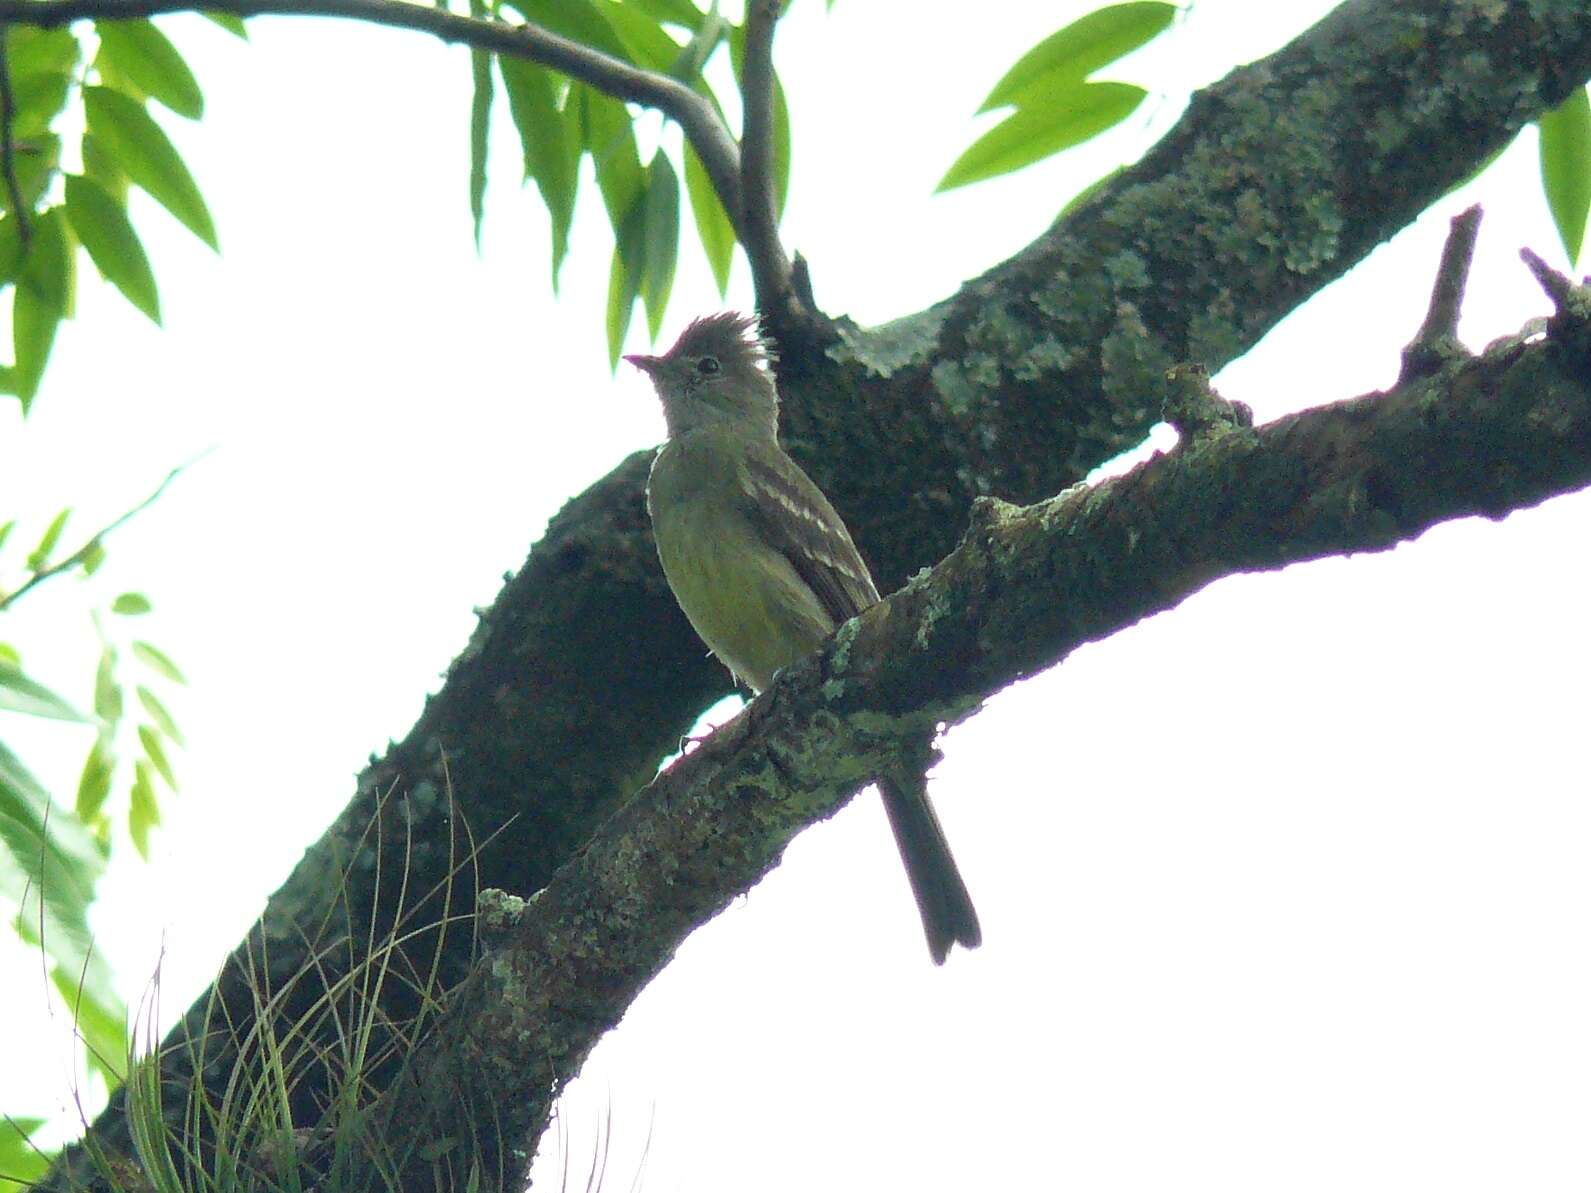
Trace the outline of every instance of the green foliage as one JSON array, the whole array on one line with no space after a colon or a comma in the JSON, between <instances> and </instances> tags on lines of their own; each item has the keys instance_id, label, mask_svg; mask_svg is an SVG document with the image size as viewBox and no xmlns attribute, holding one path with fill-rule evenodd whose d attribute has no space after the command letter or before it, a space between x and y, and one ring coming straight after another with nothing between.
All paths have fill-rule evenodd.
<instances>
[{"instance_id":1,"label":"green foliage","mask_svg":"<svg viewBox=\"0 0 1591 1193\"><path fill-rule=\"evenodd\" d=\"M96 182L86 177L70 175L65 180L65 209L74 231L102 275L119 289L133 305L158 325L161 321L157 285L149 262L141 243L128 218L123 203Z\"/></svg>"},{"instance_id":2,"label":"green foliage","mask_svg":"<svg viewBox=\"0 0 1591 1193\"><path fill-rule=\"evenodd\" d=\"M693 149L687 144L684 151L684 177L699 237L721 296L726 295L734 248L738 242L733 225L711 182L704 165Z\"/></svg>"},{"instance_id":3,"label":"green foliage","mask_svg":"<svg viewBox=\"0 0 1591 1193\"><path fill-rule=\"evenodd\" d=\"M647 312L649 334L654 340L659 332L673 282L677 260L680 222L679 197L679 181L667 156L659 149L648 167L642 222L644 242L644 257L640 281L641 296Z\"/></svg>"},{"instance_id":4,"label":"green foliage","mask_svg":"<svg viewBox=\"0 0 1591 1193\"><path fill-rule=\"evenodd\" d=\"M210 247L218 248L213 222L199 189L170 139L139 102L118 90L102 85L84 88L83 95L89 130L131 179Z\"/></svg>"},{"instance_id":5,"label":"green foliage","mask_svg":"<svg viewBox=\"0 0 1591 1193\"><path fill-rule=\"evenodd\" d=\"M91 65L98 84L84 84L82 43L70 29L41 30L12 25L0 30L0 50L5 54L15 100L13 162L23 210L6 212L0 223L0 289L11 285L12 364L0 366L0 391L18 396L25 414L36 395L62 319L72 316L78 244L86 250L103 276L152 321L160 322L159 298L152 267L126 212L129 183L145 190L213 248L216 242L214 225L200 191L173 144L144 108L150 99L191 120L203 115L203 91L178 50L160 29L147 20L96 21L93 29L99 45ZM63 115L77 121L73 97L81 101L82 174L61 175L61 138L53 128ZM10 188L0 188L0 206L14 206Z\"/></svg>"},{"instance_id":6,"label":"green foliage","mask_svg":"<svg viewBox=\"0 0 1591 1193\"><path fill-rule=\"evenodd\" d=\"M204 104L199 84L179 52L166 36L148 20L102 21L94 23L100 43L98 64L103 76L111 72L122 77L146 96L159 102L177 114L195 120L202 116Z\"/></svg>"},{"instance_id":7,"label":"green foliage","mask_svg":"<svg viewBox=\"0 0 1591 1193\"><path fill-rule=\"evenodd\" d=\"M69 703L41 684L27 677L19 667L8 661L0 661L0 711L15 712L37 717L87 723L88 719Z\"/></svg>"},{"instance_id":8,"label":"green foliage","mask_svg":"<svg viewBox=\"0 0 1591 1193\"><path fill-rule=\"evenodd\" d=\"M1586 88L1580 88L1563 104L1539 119L1541 171L1544 193L1571 265L1579 261L1591 202L1591 101Z\"/></svg>"},{"instance_id":9,"label":"green foliage","mask_svg":"<svg viewBox=\"0 0 1591 1193\"><path fill-rule=\"evenodd\" d=\"M578 121L559 107L560 77L543 68L520 59L500 58L498 64L513 119L522 141L524 178L535 181L551 220L552 252L552 284L557 289L559 270L567 254L569 233L577 195L579 162L582 150Z\"/></svg>"},{"instance_id":10,"label":"green foliage","mask_svg":"<svg viewBox=\"0 0 1591 1193\"><path fill-rule=\"evenodd\" d=\"M1176 6L1156 0L1140 0L1097 9L1041 41L1008 70L978 109L980 113L1007 106L1024 107L1047 92L1068 90L1097 70L1140 48L1169 27L1177 11Z\"/></svg>"},{"instance_id":11,"label":"green foliage","mask_svg":"<svg viewBox=\"0 0 1591 1193\"><path fill-rule=\"evenodd\" d=\"M1097 9L1046 38L1021 57L993 87L978 112L1010 107L1015 109L1007 118L984 134L953 163L935 189L942 191L1011 172L1090 139L1122 121L1138 107L1147 93L1142 87L1118 82L1088 82L1089 75L1141 47L1168 28L1176 15L1176 6L1156 0L1134 0Z\"/></svg>"},{"instance_id":12,"label":"green foliage","mask_svg":"<svg viewBox=\"0 0 1591 1193\"><path fill-rule=\"evenodd\" d=\"M1042 107L1019 110L983 135L954 162L939 183L937 190L943 191L1017 170L1069 147L1081 143L1116 125L1140 105L1147 93L1136 85L1112 82L1080 83L1064 94L1056 94Z\"/></svg>"},{"instance_id":13,"label":"green foliage","mask_svg":"<svg viewBox=\"0 0 1591 1193\"><path fill-rule=\"evenodd\" d=\"M48 1168L49 1157L28 1139L46 1120L39 1118L8 1118L0 1119L0 1193L21 1193L24 1187L42 1177Z\"/></svg>"}]
</instances>

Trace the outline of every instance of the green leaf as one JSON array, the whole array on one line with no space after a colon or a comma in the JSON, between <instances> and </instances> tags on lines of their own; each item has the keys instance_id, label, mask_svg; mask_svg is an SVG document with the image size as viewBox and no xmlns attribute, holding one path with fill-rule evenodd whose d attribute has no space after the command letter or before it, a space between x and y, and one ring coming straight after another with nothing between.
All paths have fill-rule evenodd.
<instances>
[{"instance_id":1,"label":"green leaf","mask_svg":"<svg viewBox=\"0 0 1591 1193\"><path fill-rule=\"evenodd\" d=\"M41 1118L9 1116L0 1120L0 1193L22 1193L45 1175L51 1162L51 1154L29 1141L29 1137L47 1120Z\"/></svg>"},{"instance_id":2,"label":"green leaf","mask_svg":"<svg viewBox=\"0 0 1591 1193\"><path fill-rule=\"evenodd\" d=\"M1 548L17 524L16 519L11 519L0 525L0 546Z\"/></svg>"},{"instance_id":3,"label":"green leaf","mask_svg":"<svg viewBox=\"0 0 1591 1193\"><path fill-rule=\"evenodd\" d=\"M115 677L116 654L109 646L102 649L96 672L94 703L95 714L105 723L107 730L113 729L123 714L123 699L122 690Z\"/></svg>"},{"instance_id":4,"label":"green leaf","mask_svg":"<svg viewBox=\"0 0 1591 1193\"><path fill-rule=\"evenodd\" d=\"M721 43L725 42L733 26L718 13L715 5L713 11L701 20L688 44L681 50L666 72L672 77L690 84L699 82L703 68Z\"/></svg>"},{"instance_id":5,"label":"green leaf","mask_svg":"<svg viewBox=\"0 0 1591 1193\"><path fill-rule=\"evenodd\" d=\"M631 4L616 3L612 0L592 0L617 34L625 49L625 56L637 65L657 73L668 73L684 48L661 28L658 19Z\"/></svg>"},{"instance_id":6,"label":"green leaf","mask_svg":"<svg viewBox=\"0 0 1591 1193\"><path fill-rule=\"evenodd\" d=\"M111 789L115 766L115 757L111 754L108 744L102 739L97 739L88 752L80 776L75 799L75 809L77 817L86 824L92 824L97 820Z\"/></svg>"},{"instance_id":7,"label":"green leaf","mask_svg":"<svg viewBox=\"0 0 1591 1193\"><path fill-rule=\"evenodd\" d=\"M203 95L197 81L181 55L163 32L149 21L140 19L123 21L96 20L95 29L100 41L100 54L120 73L146 94L178 114L191 119L199 119L203 113Z\"/></svg>"},{"instance_id":8,"label":"green leaf","mask_svg":"<svg viewBox=\"0 0 1591 1193\"><path fill-rule=\"evenodd\" d=\"M0 662L0 710L15 712L37 717L86 723L89 719L52 691L23 674L20 668L8 662Z\"/></svg>"},{"instance_id":9,"label":"green leaf","mask_svg":"<svg viewBox=\"0 0 1591 1193\"><path fill-rule=\"evenodd\" d=\"M487 177L486 167L492 95L491 54L477 50L472 50L473 95L471 108L470 141L471 162L469 180L470 204L473 226L473 237L477 253L480 249Z\"/></svg>"},{"instance_id":10,"label":"green leaf","mask_svg":"<svg viewBox=\"0 0 1591 1193\"><path fill-rule=\"evenodd\" d=\"M60 510L48 525L38 544L27 557L26 566L31 571L37 573L47 566L50 556L60 539L67 521L72 511L70 507Z\"/></svg>"},{"instance_id":11,"label":"green leaf","mask_svg":"<svg viewBox=\"0 0 1591 1193\"><path fill-rule=\"evenodd\" d=\"M161 822L157 796L146 762L140 761L135 764L135 779L130 791L128 828L130 836L136 849L142 858L147 861L149 857L149 835L151 830Z\"/></svg>"},{"instance_id":12,"label":"green leaf","mask_svg":"<svg viewBox=\"0 0 1591 1193\"><path fill-rule=\"evenodd\" d=\"M0 285L15 281L22 265L23 248L20 237L17 219L12 213L6 212L0 219Z\"/></svg>"},{"instance_id":13,"label":"green leaf","mask_svg":"<svg viewBox=\"0 0 1591 1193\"><path fill-rule=\"evenodd\" d=\"M223 12L209 11L203 11L202 15L240 39L247 41L250 37L243 17L234 14Z\"/></svg>"},{"instance_id":14,"label":"green leaf","mask_svg":"<svg viewBox=\"0 0 1591 1193\"><path fill-rule=\"evenodd\" d=\"M152 269L140 241L121 204L96 182L82 176L68 175L65 181L65 208L73 229L103 276L120 290L129 301L157 325L161 323L158 292Z\"/></svg>"},{"instance_id":15,"label":"green leaf","mask_svg":"<svg viewBox=\"0 0 1591 1193\"><path fill-rule=\"evenodd\" d=\"M84 1044L86 1058L91 1069L102 1074L111 1090L122 1083L129 1050L127 1009L112 988L98 988L79 972L58 965L51 975L58 992L73 1015L74 1028Z\"/></svg>"},{"instance_id":16,"label":"green leaf","mask_svg":"<svg viewBox=\"0 0 1591 1193\"><path fill-rule=\"evenodd\" d=\"M582 85L575 85L570 102L577 102L581 120L582 144L592 157L597 180L612 227L617 233L636 206L645 184L630 116L625 105ZM633 273L639 268L639 261L627 264Z\"/></svg>"},{"instance_id":17,"label":"green leaf","mask_svg":"<svg viewBox=\"0 0 1591 1193\"><path fill-rule=\"evenodd\" d=\"M96 538L82 549L81 564L85 575L93 575L103 563L106 557L106 552L100 541Z\"/></svg>"},{"instance_id":18,"label":"green leaf","mask_svg":"<svg viewBox=\"0 0 1591 1193\"><path fill-rule=\"evenodd\" d=\"M726 296L730 270L737 239L733 226L711 183L705 167L687 140L684 150L684 178L700 240L714 276L721 297Z\"/></svg>"},{"instance_id":19,"label":"green leaf","mask_svg":"<svg viewBox=\"0 0 1591 1193\"><path fill-rule=\"evenodd\" d=\"M59 73L72 74L80 56L80 47L72 33L66 29L46 29L17 25L8 27L5 43L8 64L14 85L34 73Z\"/></svg>"},{"instance_id":20,"label":"green leaf","mask_svg":"<svg viewBox=\"0 0 1591 1193\"><path fill-rule=\"evenodd\" d=\"M1141 103L1146 94L1142 87L1117 82L1079 83L1071 91L1053 97L1053 102L1037 109L1020 109L983 135L955 161L935 189L942 191L1014 171L1094 136L1124 119Z\"/></svg>"},{"instance_id":21,"label":"green leaf","mask_svg":"<svg viewBox=\"0 0 1591 1193\"><path fill-rule=\"evenodd\" d=\"M14 137L27 138L43 134L65 106L72 82L71 76L64 72L41 72L16 81L13 88L15 106Z\"/></svg>"},{"instance_id":22,"label":"green leaf","mask_svg":"<svg viewBox=\"0 0 1591 1193\"><path fill-rule=\"evenodd\" d=\"M83 93L89 129L105 149L120 165L133 182L147 192L212 249L218 248L213 221L196 183L166 134L140 104L118 91L102 86L86 87Z\"/></svg>"},{"instance_id":23,"label":"green leaf","mask_svg":"<svg viewBox=\"0 0 1591 1193\"><path fill-rule=\"evenodd\" d=\"M630 60L625 46L604 14L589 0L512 0L511 6L532 22L557 34L626 61Z\"/></svg>"},{"instance_id":24,"label":"green leaf","mask_svg":"<svg viewBox=\"0 0 1591 1193\"><path fill-rule=\"evenodd\" d=\"M566 256L579 179L580 144L578 130L570 115L558 110L555 77L544 68L520 59L499 57L498 64L513 119L521 139L526 177L535 180L551 221L553 287L557 289L559 270Z\"/></svg>"},{"instance_id":25,"label":"green leaf","mask_svg":"<svg viewBox=\"0 0 1591 1193\"><path fill-rule=\"evenodd\" d=\"M791 152L792 140L789 111L784 89L776 75L773 81L773 157L772 166L775 197L776 213L782 216L788 195L791 173Z\"/></svg>"},{"instance_id":26,"label":"green leaf","mask_svg":"<svg viewBox=\"0 0 1591 1193\"><path fill-rule=\"evenodd\" d=\"M611 265L606 315L606 328L611 370L616 367L628 329L640 284L639 265L645 253L641 244L643 212L638 204L630 218L622 226L615 247Z\"/></svg>"},{"instance_id":27,"label":"green leaf","mask_svg":"<svg viewBox=\"0 0 1591 1193\"><path fill-rule=\"evenodd\" d=\"M186 680L182 673L167 655L146 641L133 641L132 646L133 653L147 665L173 682L186 685Z\"/></svg>"},{"instance_id":28,"label":"green leaf","mask_svg":"<svg viewBox=\"0 0 1591 1193\"><path fill-rule=\"evenodd\" d=\"M13 292L13 343L16 363L5 376L5 387L20 397L24 416L37 393L61 317L61 311L56 307L42 301L29 289L18 285Z\"/></svg>"},{"instance_id":29,"label":"green leaf","mask_svg":"<svg viewBox=\"0 0 1591 1193\"><path fill-rule=\"evenodd\" d=\"M17 926L26 939L40 946L48 957L70 972L84 974L94 990L112 990L108 966L94 954L86 916L93 889L104 868L105 856L85 826L72 814L54 805L40 784L9 749L0 744L0 857L10 854L10 864L0 864L0 895L20 906Z\"/></svg>"},{"instance_id":30,"label":"green leaf","mask_svg":"<svg viewBox=\"0 0 1591 1193\"><path fill-rule=\"evenodd\" d=\"M710 14L702 11L688 0L627 0L627 6L645 13L657 22L672 24L694 30L699 29Z\"/></svg>"},{"instance_id":31,"label":"green leaf","mask_svg":"<svg viewBox=\"0 0 1591 1193\"><path fill-rule=\"evenodd\" d=\"M666 154L659 148L648 168L648 180L643 206L644 261L640 287L647 314L649 335L655 339L659 333L674 279L679 244L679 179Z\"/></svg>"},{"instance_id":32,"label":"green leaf","mask_svg":"<svg viewBox=\"0 0 1591 1193\"><path fill-rule=\"evenodd\" d=\"M59 314L64 314L71 304L72 290L72 255L67 239L61 209L57 207L30 216L31 235L21 254L18 275L18 290L28 292L43 305Z\"/></svg>"},{"instance_id":33,"label":"green leaf","mask_svg":"<svg viewBox=\"0 0 1591 1193\"><path fill-rule=\"evenodd\" d=\"M1168 28L1177 13L1176 5L1155 0L1139 0L1096 9L1043 40L1016 62L998 82L978 110L982 113L1004 105L1023 105L1026 93L1068 89L1095 71L1137 49Z\"/></svg>"},{"instance_id":34,"label":"green leaf","mask_svg":"<svg viewBox=\"0 0 1591 1193\"><path fill-rule=\"evenodd\" d=\"M144 594L136 592L127 592L118 595L112 602L111 609L113 613L125 615L140 615L149 613L152 608L152 602Z\"/></svg>"},{"instance_id":35,"label":"green leaf","mask_svg":"<svg viewBox=\"0 0 1591 1193\"><path fill-rule=\"evenodd\" d=\"M135 690L141 704L160 730L177 745L185 747L185 739L170 713L164 705L149 688L139 685Z\"/></svg>"},{"instance_id":36,"label":"green leaf","mask_svg":"<svg viewBox=\"0 0 1591 1193\"><path fill-rule=\"evenodd\" d=\"M129 179L115 159L101 145L97 138L85 131L81 139L81 154L84 176L95 182L125 208L129 187Z\"/></svg>"},{"instance_id":37,"label":"green leaf","mask_svg":"<svg viewBox=\"0 0 1591 1193\"><path fill-rule=\"evenodd\" d=\"M1578 261L1583 243L1588 213L1591 209L1591 105L1586 88L1579 88L1562 105L1539 118L1541 170L1544 192L1560 236L1572 265Z\"/></svg>"},{"instance_id":38,"label":"green leaf","mask_svg":"<svg viewBox=\"0 0 1591 1193\"><path fill-rule=\"evenodd\" d=\"M174 792L178 786L174 773L163 745L156 731L149 725L139 725L137 731L139 740L149 761Z\"/></svg>"},{"instance_id":39,"label":"green leaf","mask_svg":"<svg viewBox=\"0 0 1591 1193\"><path fill-rule=\"evenodd\" d=\"M31 210L43 197L53 180L59 165L61 138L53 133L17 141L15 161L18 185L23 197L25 207ZM4 200L9 206L9 195Z\"/></svg>"}]
</instances>

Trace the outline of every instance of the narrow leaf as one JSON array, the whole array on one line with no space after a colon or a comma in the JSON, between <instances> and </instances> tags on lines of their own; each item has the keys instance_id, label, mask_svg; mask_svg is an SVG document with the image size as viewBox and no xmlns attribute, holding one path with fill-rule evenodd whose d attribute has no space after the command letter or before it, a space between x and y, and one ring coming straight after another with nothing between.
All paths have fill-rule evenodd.
<instances>
[{"instance_id":1,"label":"narrow leaf","mask_svg":"<svg viewBox=\"0 0 1591 1193\"><path fill-rule=\"evenodd\" d=\"M171 740L179 746L185 746L185 739L169 711L149 688L139 685L135 690L140 702L157 727Z\"/></svg>"},{"instance_id":2,"label":"narrow leaf","mask_svg":"<svg viewBox=\"0 0 1591 1193\"><path fill-rule=\"evenodd\" d=\"M11 25L7 31L6 40L7 60L14 85L32 74L45 72L71 74L79 61L80 50L77 40L68 29L48 30L20 25Z\"/></svg>"},{"instance_id":3,"label":"narrow leaf","mask_svg":"<svg viewBox=\"0 0 1591 1193\"><path fill-rule=\"evenodd\" d=\"M589 0L513 0L512 6L531 21L555 33L624 60L630 60L625 46L603 12Z\"/></svg>"},{"instance_id":4,"label":"narrow leaf","mask_svg":"<svg viewBox=\"0 0 1591 1193\"><path fill-rule=\"evenodd\" d=\"M632 315L634 303L639 292L639 264L643 256L641 238L642 210L638 204L632 217L624 222L616 243L611 264L606 314L606 329L611 368L616 368Z\"/></svg>"},{"instance_id":5,"label":"narrow leaf","mask_svg":"<svg viewBox=\"0 0 1591 1193\"><path fill-rule=\"evenodd\" d=\"M97 739L88 752L80 775L75 802L76 816L86 824L91 824L96 821L110 793L114 772L115 760L103 739Z\"/></svg>"},{"instance_id":6,"label":"narrow leaf","mask_svg":"<svg viewBox=\"0 0 1591 1193\"><path fill-rule=\"evenodd\" d=\"M149 838L151 830L160 823L158 800L147 762L139 761L135 766L135 778L130 791L128 824L129 834L137 851L146 862L149 858Z\"/></svg>"},{"instance_id":7,"label":"narrow leaf","mask_svg":"<svg viewBox=\"0 0 1591 1193\"><path fill-rule=\"evenodd\" d=\"M231 13L212 11L206 11L201 14L219 26L241 39L247 41L250 37L243 17Z\"/></svg>"},{"instance_id":8,"label":"narrow leaf","mask_svg":"<svg viewBox=\"0 0 1591 1193\"><path fill-rule=\"evenodd\" d=\"M89 129L136 184L146 191L211 248L218 248L213 221L195 181L167 135L140 104L118 91L103 86L85 87L83 94Z\"/></svg>"},{"instance_id":9,"label":"narrow leaf","mask_svg":"<svg viewBox=\"0 0 1591 1193\"><path fill-rule=\"evenodd\" d=\"M48 1150L30 1142L28 1137L44 1123L46 1119L15 1116L8 1116L0 1120L0 1175L0 1188L9 1193L23 1193L44 1176L53 1158ZM16 1182L15 1187L7 1187L6 1181Z\"/></svg>"},{"instance_id":10,"label":"narrow leaf","mask_svg":"<svg viewBox=\"0 0 1591 1193\"><path fill-rule=\"evenodd\" d=\"M178 114L191 119L202 117L204 104L202 92L197 81L180 53L162 31L149 21L140 19L121 21L96 20L95 29L100 41L100 53L140 90Z\"/></svg>"},{"instance_id":11,"label":"narrow leaf","mask_svg":"<svg viewBox=\"0 0 1591 1193\"><path fill-rule=\"evenodd\" d=\"M698 233L721 297L726 295L730 269L737 240L733 226L711 183L705 167L687 140L684 150L684 177Z\"/></svg>"},{"instance_id":12,"label":"narrow leaf","mask_svg":"<svg viewBox=\"0 0 1591 1193\"><path fill-rule=\"evenodd\" d=\"M68 73L51 71L31 75L16 81L13 87L13 97L15 106L14 137L27 138L43 134L65 106L72 80Z\"/></svg>"},{"instance_id":13,"label":"narrow leaf","mask_svg":"<svg viewBox=\"0 0 1591 1193\"><path fill-rule=\"evenodd\" d=\"M792 140L789 111L784 88L776 75L773 81L773 157L772 164L776 213L782 216L788 194L791 174L791 152Z\"/></svg>"},{"instance_id":14,"label":"narrow leaf","mask_svg":"<svg viewBox=\"0 0 1591 1193\"><path fill-rule=\"evenodd\" d=\"M49 524L37 545L27 557L26 564L29 570L36 573L46 567L52 553L59 541L72 511L69 507L59 511Z\"/></svg>"},{"instance_id":15,"label":"narrow leaf","mask_svg":"<svg viewBox=\"0 0 1591 1193\"><path fill-rule=\"evenodd\" d=\"M115 677L116 653L108 646L102 649L96 672L94 706L95 713L105 725L107 731L113 730L123 711L123 699L122 690Z\"/></svg>"},{"instance_id":16,"label":"narrow leaf","mask_svg":"<svg viewBox=\"0 0 1591 1193\"><path fill-rule=\"evenodd\" d=\"M28 411L39 387L61 317L60 308L38 298L34 292L24 286L14 288L12 317L15 364L8 374L6 387L20 398L24 415Z\"/></svg>"},{"instance_id":17,"label":"narrow leaf","mask_svg":"<svg viewBox=\"0 0 1591 1193\"><path fill-rule=\"evenodd\" d=\"M544 68L523 60L500 56L498 64L513 119L523 146L525 177L535 180L550 217L552 245L552 280L556 291L559 270L567 254L569 233L577 195L580 148L578 130L570 115L557 109L555 77Z\"/></svg>"},{"instance_id":18,"label":"narrow leaf","mask_svg":"<svg viewBox=\"0 0 1591 1193\"><path fill-rule=\"evenodd\" d=\"M140 615L149 613L152 608L152 602L144 594L136 592L127 592L118 595L112 602L111 609L113 613L125 615Z\"/></svg>"},{"instance_id":19,"label":"narrow leaf","mask_svg":"<svg viewBox=\"0 0 1591 1193\"><path fill-rule=\"evenodd\" d=\"M96 538L82 549L81 560L81 565L85 575L93 575L103 563L106 557L106 552L100 541Z\"/></svg>"},{"instance_id":20,"label":"narrow leaf","mask_svg":"<svg viewBox=\"0 0 1591 1193\"><path fill-rule=\"evenodd\" d=\"M157 325L161 323L158 290L149 261L122 205L94 181L82 176L68 175L65 182L65 207L73 229L103 276L120 290L129 301Z\"/></svg>"},{"instance_id":21,"label":"narrow leaf","mask_svg":"<svg viewBox=\"0 0 1591 1193\"><path fill-rule=\"evenodd\" d=\"M156 731L149 725L140 725L136 732L148 760L174 792L178 786L173 771L163 745Z\"/></svg>"},{"instance_id":22,"label":"narrow leaf","mask_svg":"<svg viewBox=\"0 0 1591 1193\"><path fill-rule=\"evenodd\" d=\"M173 682L183 685L187 682L183 674L166 654L146 641L133 641L132 646L133 653L147 665Z\"/></svg>"},{"instance_id":23,"label":"narrow leaf","mask_svg":"<svg viewBox=\"0 0 1591 1193\"><path fill-rule=\"evenodd\" d=\"M471 50L472 76L472 95L469 142L470 150L469 193L475 248L480 250L487 176L486 167L493 87L490 54L480 50Z\"/></svg>"},{"instance_id":24,"label":"narrow leaf","mask_svg":"<svg viewBox=\"0 0 1591 1193\"><path fill-rule=\"evenodd\" d=\"M1080 83L1070 92L1054 97L1053 103L1034 109L1019 109L981 137L957 159L938 184L938 192L1014 171L1094 136L1124 119L1139 105L1146 94L1143 88L1121 82Z\"/></svg>"},{"instance_id":25,"label":"narrow leaf","mask_svg":"<svg viewBox=\"0 0 1591 1193\"><path fill-rule=\"evenodd\" d=\"M1591 101L1586 88L1579 88L1562 105L1539 118L1541 170L1544 192L1560 236L1572 265L1579 260L1591 201Z\"/></svg>"},{"instance_id":26,"label":"narrow leaf","mask_svg":"<svg viewBox=\"0 0 1591 1193\"><path fill-rule=\"evenodd\" d=\"M26 246L22 248L18 273L18 290L27 292L58 314L64 314L71 302L72 280L72 255L67 239L60 207L32 215L32 233Z\"/></svg>"},{"instance_id":27,"label":"narrow leaf","mask_svg":"<svg viewBox=\"0 0 1591 1193\"><path fill-rule=\"evenodd\" d=\"M1043 40L1019 59L995 86L979 109L980 113L1005 105L1022 105L1025 92L1064 89L1062 85L1079 83L1091 73L1137 49L1169 27L1177 12L1176 6L1156 0L1141 0L1101 8L1089 13Z\"/></svg>"},{"instance_id":28,"label":"narrow leaf","mask_svg":"<svg viewBox=\"0 0 1591 1193\"><path fill-rule=\"evenodd\" d=\"M614 30L625 48L627 58L643 68L659 73L668 73L684 48L663 30L658 19L632 4L618 3L613 0L592 0Z\"/></svg>"},{"instance_id":29,"label":"narrow leaf","mask_svg":"<svg viewBox=\"0 0 1591 1193\"><path fill-rule=\"evenodd\" d=\"M612 227L616 234L641 197L645 182L630 117L625 105L578 84L573 92L579 103L583 144L592 157L597 180ZM632 271L638 270L639 261L629 263Z\"/></svg>"},{"instance_id":30,"label":"narrow leaf","mask_svg":"<svg viewBox=\"0 0 1591 1193\"><path fill-rule=\"evenodd\" d=\"M642 234L644 241L641 295L646 308L649 334L654 340L658 335L673 283L677 261L679 236L679 179L666 154L660 148L648 168L648 181L643 207Z\"/></svg>"},{"instance_id":31,"label":"narrow leaf","mask_svg":"<svg viewBox=\"0 0 1591 1193\"><path fill-rule=\"evenodd\" d=\"M23 674L19 668L7 661L0 663L0 710L15 712L37 717L85 723L90 720L54 692Z\"/></svg>"}]
</instances>

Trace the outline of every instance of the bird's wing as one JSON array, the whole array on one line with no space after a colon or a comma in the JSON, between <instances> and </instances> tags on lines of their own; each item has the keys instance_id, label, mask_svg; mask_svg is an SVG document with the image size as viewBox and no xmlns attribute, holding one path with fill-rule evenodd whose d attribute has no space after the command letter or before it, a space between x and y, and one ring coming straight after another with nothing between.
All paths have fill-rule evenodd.
<instances>
[{"instance_id":1,"label":"bird's wing","mask_svg":"<svg viewBox=\"0 0 1591 1193\"><path fill-rule=\"evenodd\" d=\"M837 626L879 599L878 591L845 525L829 501L799 466L775 444L757 445L745 455L739 480L747 498L746 511L762 540L783 554L814 594Z\"/></svg>"}]
</instances>

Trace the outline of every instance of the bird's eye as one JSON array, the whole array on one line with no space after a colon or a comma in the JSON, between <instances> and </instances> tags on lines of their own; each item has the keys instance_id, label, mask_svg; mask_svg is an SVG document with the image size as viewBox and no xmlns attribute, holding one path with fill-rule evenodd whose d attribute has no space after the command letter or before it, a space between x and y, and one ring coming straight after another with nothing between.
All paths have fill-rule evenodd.
<instances>
[{"instance_id":1,"label":"bird's eye","mask_svg":"<svg viewBox=\"0 0 1591 1193\"><path fill-rule=\"evenodd\" d=\"M704 376L709 376L719 373L721 365L718 359L712 356L703 356L697 363L697 372Z\"/></svg>"}]
</instances>

